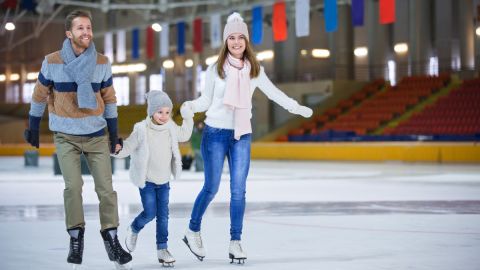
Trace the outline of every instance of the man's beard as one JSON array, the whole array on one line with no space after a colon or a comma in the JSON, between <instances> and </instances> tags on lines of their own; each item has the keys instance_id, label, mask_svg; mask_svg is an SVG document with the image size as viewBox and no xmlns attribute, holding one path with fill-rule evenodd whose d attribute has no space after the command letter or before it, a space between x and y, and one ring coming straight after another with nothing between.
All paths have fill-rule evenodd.
<instances>
[{"instance_id":1,"label":"man's beard","mask_svg":"<svg viewBox=\"0 0 480 270\"><path fill-rule=\"evenodd\" d=\"M73 35L72 41L75 46L76 47L80 49L84 49L84 50L88 48L92 40L90 38L87 44L86 42L81 40L82 36L77 37Z\"/></svg>"}]
</instances>

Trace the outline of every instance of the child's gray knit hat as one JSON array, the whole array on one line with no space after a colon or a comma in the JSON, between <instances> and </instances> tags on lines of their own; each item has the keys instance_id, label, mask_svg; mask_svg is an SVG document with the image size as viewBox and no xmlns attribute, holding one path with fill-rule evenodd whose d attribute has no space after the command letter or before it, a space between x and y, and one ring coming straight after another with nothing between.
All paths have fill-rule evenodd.
<instances>
[{"instance_id":1,"label":"child's gray knit hat","mask_svg":"<svg viewBox=\"0 0 480 270\"><path fill-rule=\"evenodd\" d=\"M147 102L147 112L150 117L156 112L160 110L161 108L166 107L173 108L173 104L171 100L168 95L164 92L160 90L151 90L146 94Z\"/></svg>"}]
</instances>

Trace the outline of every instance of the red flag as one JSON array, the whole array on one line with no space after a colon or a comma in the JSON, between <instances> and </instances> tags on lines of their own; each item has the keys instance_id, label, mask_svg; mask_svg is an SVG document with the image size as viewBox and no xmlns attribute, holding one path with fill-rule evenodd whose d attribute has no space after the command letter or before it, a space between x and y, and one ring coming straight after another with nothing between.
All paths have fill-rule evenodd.
<instances>
[{"instance_id":1,"label":"red flag","mask_svg":"<svg viewBox=\"0 0 480 270\"><path fill-rule=\"evenodd\" d=\"M3 8L8 9L15 9L17 5L17 0L6 0L1 4Z\"/></svg>"},{"instance_id":2,"label":"red flag","mask_svg":"<svg viewBox=\"0 0 480 270\"><path fill-rule=\"evenodd\" d=\"M395 21L395 0L380 0L379 3L379 14L380 24L387 24L394 23Z\"/></svg>"},{"instance_id":3,"label":"red flag","mask_svg":"<svg viewBox=\"0 0 480 270\"><path fill-rule=\"evenodd\" d=\"M202 37L202 19L200 18L196 18L193 23L194 30L193 35L193 51L196 52L202 52L203 49L202 44L203 46Z\"/></svg>"},{"instance_id":4,"label":"red flag","mask_svg":"<svg viewBox=\"0 0 480 270\"><path fill-rule=\"evenodd\" d=\"M146 30L146 51L147 59L152 60L154 59L154 31L150 25Z\"/></svg>"},{"instance_id":5,"label":"red flag","mask_svg":"<svg viewBox=\"0 0 480 270\"><path fill-rule=\"evenodd\" d=\"M273 39L275 42L279 42L284 41L287 39L287 24L286 9L285 2L281 1L283 2L278 2L273 5L272 25L273 35Z\"/></svg>"}]
</instances>

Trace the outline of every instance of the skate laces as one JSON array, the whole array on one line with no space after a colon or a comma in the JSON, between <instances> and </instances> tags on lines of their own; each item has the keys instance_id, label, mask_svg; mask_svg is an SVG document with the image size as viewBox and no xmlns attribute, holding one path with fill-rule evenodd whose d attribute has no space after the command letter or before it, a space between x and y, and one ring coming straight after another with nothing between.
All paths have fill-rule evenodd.
<instances>
[{"instance_id":1,"label":"skate laces","mask_svg":"<svg viewBox=\"0 0 480 270\"><path fill-rule=\"evenodd\" d=\"M232 243L233 249L242 253L244 253L241 245L240 241L237 240L233 240Z\"/></svg>"},{"instance_id":2,"label":"skate laces","mask_svg":"<svg viewBox=\"0 0 480 270\"><path fill-rule=\"evenodd\" d=\"M119 242L117 235L115 235L115 237L113 238L114 248L113 246L114 250L114 251L117 256L123 255L123 254L128 252L124 251Z\"/></svg>"},{"instance_id":3,"label":"skate laces","mask_svg":"<svg viewBox=\"0 0 480 270\"><path fill-rule=\"evenodd\" d=\"M202 248L203 246L203 245L200 232L195 232L194 231L193 236L198 247Z\"/></svg>"},{"instance_id":4,"label":"skate laces","mask_svg":"<svg viewBox=\"0 0 480 270\"><path fill-rule=\"evenodd\" d=\"M80 239L72 237L71 238L70 245L72 252L76 255L80 254L81 252L82 247L80 241Z\"/></svg>"},{"instance_id":5,"label":"skate laces","mask_svg":"<svg viewBox=\"0 0 480 270\"><path fill-rule=\"evenodd\" d=\"M163 258L167 258L169 259L173 258L173 257L169 251L168 249L162 249L159 251L161 251Z\"/></svg>"}]
</instances>

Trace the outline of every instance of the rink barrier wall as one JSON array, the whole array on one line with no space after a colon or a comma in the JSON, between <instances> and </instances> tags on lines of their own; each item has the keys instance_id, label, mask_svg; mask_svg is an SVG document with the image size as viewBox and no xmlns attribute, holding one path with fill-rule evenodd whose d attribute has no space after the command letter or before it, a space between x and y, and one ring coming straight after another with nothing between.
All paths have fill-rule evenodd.
<instances>
[{"instance_id":1,"label":"rink barrier wall","mask_svg":"<svg viewBox=\"0 0 480 270\"><path fill-rule=\"evenodd\" d=\"M454 163L480 163L480 146L475 143L415 143L410 142L398 143L381 142L357 143L288 143L254 143L252 146L252 159L290 159L313 160L336 161L392 161L415 162Z\"/></svg>"},{"instance_id":2,"label":"rink barrier wall","mask_svg":"<svg viewBox=\"0 0 480 270\"><path fill-rule=\"evenodd\" d=\"M284 143L276 142L269 143L263 142L252 143L251 155L253 159L309 160L338 161L370 161L374 162L385 161L422 162L447 163L480 163L480 145L474 142L454 143L404 142L377 142L361 143L357 142L353 143L296 143L288 142ZM23 156L25 151L36 149L26 144L4 144L0 146L0 156ZM42 144L38 151L41 156L52 156L55 151L54 144ZM180 150L183 155L192 153L189 144L180 144Z\"/></svg>"}]
</instances>

